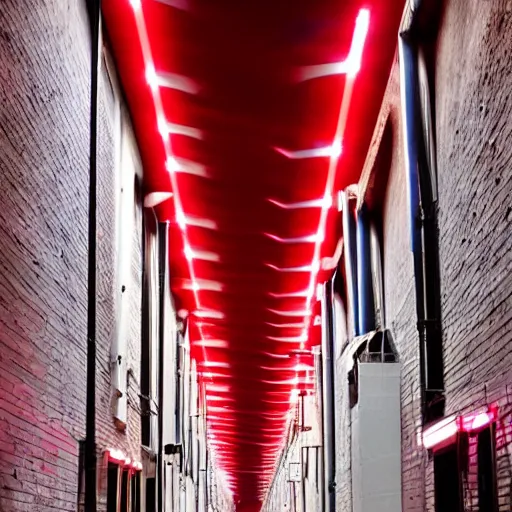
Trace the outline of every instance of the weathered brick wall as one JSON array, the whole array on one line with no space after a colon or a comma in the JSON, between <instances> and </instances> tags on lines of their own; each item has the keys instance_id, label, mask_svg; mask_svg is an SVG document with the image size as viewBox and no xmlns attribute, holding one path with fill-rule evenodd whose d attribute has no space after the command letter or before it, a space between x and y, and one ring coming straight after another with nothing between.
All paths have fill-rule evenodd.
<instances>
[{"instance_id":1,"label":"weathered brick wall","mask_svg":"<svg viewBox=\"0 0 512 512\"><path fill-rule=\"evenodd\" d=\"M447 4L441 24L436 56L435 99L436 132L439 187L439 219L443 338L444 342L447 414L466 412L494 401L501 406L501 417L498 423L498 461L501 511L511 510L511 483L512 443L510 423L511 402L510 391L512 353L510 323L512 312L511 245L511 202L512 184L510 139L512 102L507 85L511 76L510 45L503 42L512 40L511 3L450 0ZM418 446L416 435L420 422L419 369L418 339L416 328L412 257L409 248L405 175L403 162L398 90L392 83L398 81L398 71L394 69L387 96L390 106L394 138L390 174L384 208L384 267L387 321L392 330L402 363L402 433L403 511L434 510L433 468L426 455Z\"/></svg>"},{"instance_id":2,"label":"weathered brick wall","mask_svg":"<svg viewBox=\"0 0 512 512\"><path fill-rule=\"evenodd\" d=\"M0 511L5 512L31 510L75 510L78 467L78 441L84 437L85 415L86 347L89 73L89 39L87 14L83 2L3 0L0 11L0 166L2 177L0 188L0 435ZM116 447L137 458L139 443L136 396L133 386L138 387L138 354L140 331L136 317L130 330L129 350L134 374L128 432L122 435L115 430L111 416L110 347L115 327L115 265L116 251L113 137L113 124L103 90L100 95L98 279L98 444L100 449ZM132 303L140 310L140 229L133 264L135 290Z\"/></svg>"},{"instance_id":3,"label":"weathered brick wall","mask_svg":"<svg viewBox=\"0 0 512 512\"><path fill-rule=\"evenodd\" d=\"M441 27L437 50L436 91L437 146L439 175L440 249L447 414L465 412L495 401L501 406L501 417L497 427L499 450L498 454L500 511L512 510L512 441L510 434L512 367L512 151L511 95L512 75L512 2L504 0L491 2L451 0L448 4Z\"/></svg>"},{"instance_id":4,"label":"weathered brick wall","mask_svg":"<svg viewBox=\"0 0 512 512\"><path fill-rule=\"evenodd\" d=\"M488 2L451 0L445 16L439 42L436 73L437 133L439 175L440 249L446 370L447 412L454 412L474 402L474 397L493 381L503 383L512 377L511 323L512 319L512 280L511 276L512 224L512 124L510 114L512 110L512 42L512 2Z\"/></svg>"},{"instance_id":5,"label":"weathered brick wall","mask_svg":"<svg viewBox=\"0 0 512 512\"><path fill-rule=\"evenodd\" d=\"M2 397L0 401L0 509L5 512L31 510L74 510L76 506L77 472L77 440L83 438L85 419L85 386L87 206L88 104L88 37L85 11L79 3L4 1L0 10L1 35L0 40L0 166L1 170L0 249L1 272L0 287L0 373Z\"/></svg>"}]
</instances>

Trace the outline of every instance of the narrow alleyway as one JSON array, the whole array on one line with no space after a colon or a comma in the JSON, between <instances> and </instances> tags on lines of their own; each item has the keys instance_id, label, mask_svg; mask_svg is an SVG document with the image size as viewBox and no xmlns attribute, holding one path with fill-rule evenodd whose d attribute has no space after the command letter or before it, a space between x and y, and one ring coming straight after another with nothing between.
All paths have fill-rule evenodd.
<instances>
[{"instance_id":1,"label":"narrow alleyway","mask_svg":"<svg viewBox=\"0 0 512 512\"><path fill-rule=\"evenodd\" d=\"M512 2L508 0L323 0L291 2L280 0L1 0L0 13L0 512L512 512L512 167Z\"/></svg>"}]
</instances>

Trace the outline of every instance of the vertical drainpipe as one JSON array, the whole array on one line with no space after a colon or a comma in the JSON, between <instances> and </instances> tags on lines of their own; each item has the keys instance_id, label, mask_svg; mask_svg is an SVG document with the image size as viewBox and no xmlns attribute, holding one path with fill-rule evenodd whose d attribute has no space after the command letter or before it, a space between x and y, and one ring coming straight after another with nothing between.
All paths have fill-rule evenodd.
<instances>
[{"instance_id":1,"label":"vertical drainpipe","mask_svg":"<svg viewBox=\"0 0 512 512\"><path fill-rule=\"evenodd\" d=\"M371 258L371 232L369 214L367 207L363 202L357 214L357 284L358 292L359 334L362 335L374 331L376 326L375 317L375 307Z\"/></svg>"},{"instance_id":2,"label":"vertical drainpipe","mask_svg":"<svg viewBox=\"0 0 512 512\"><path fill-rule=\"evenodd\" d=\"M168 235L169 223L158 223L159 259L159 339L158 362L158 439L157 472L156 478L157 488L157 495L158 511L162 512L164 508L164 459L163 434L164 386L164 359L166 332L165 311L167 285L165 281L169 279L168 270Z\"/></svg>"},{"instance_id":3,"label":"vertical drainpipe","mask_svg":"<svg viewBox=\"0 0 512 512\"><path fill-rule=\"evenodd\" d=\"M100 37L100 12L101 4L100 0L90 0L87 5L89 12L91 32L91 96L90 111L89 194L88 243L88 293L87 332L86 407L85 469L85 512L96 512L96 466L97 462L96 453L96 403L96 288L96 269L97 201L97 128L99 59Z\"/></svg>"},{"instance_id":4,"label":"vertical drainpipe","mask_svg":"<svg viewBox=\"0 0 512 512\"><path fill-rule=\"evenodd\" d=\"M318 408L320 412L320 416L319 420L320 424L320 431L322 440L325 440L325 427L324 408L325 410L324 382L323 373L324 375L323 362L323 348L321 344L319 351L318 347L314 347L314 359L316 383L318 402ZM316 451L316 475L315 479L316 483L316 491L320 498L321 511L325 512L326 508L324 486L324 480L320 485L321 475L325 473L325 464L323 448L322 451ZM322 296L325 294L322 288ZM318 488L321 484L322 489ZM323 342L323 333L322 335L322 344Z\"/></svg>"},{"instance_id":5,"label":"vertical drainpipe","mask_svg":"<svg viewBox=\"0 0 512 512\"><path fill-rule=\"evenodd\" d=\"M372 223L370 227L371 266L371 270L373 285L373 293L375 317L375 329L380 330L385 330L385 311L382 268L380 244L378 234L374 224Z\"/></svg>"},{"instance_id":6,"label":"vertical drainpipe","mask_svg":"<svg viewBox=\"0 0 512 512\"><path fill-rule=\"evenodd\" d=\"M444 403L444 386L442 345L440 323L440 313L437 224L435 184L428 161L432 156L424 146L425 142L421 127L422 114L419 105L419 80L418 51L416 46L411 40L410 34L406 32L399 35L401 96L404 137L404 150L405 154L412 252L413 256L416 296L417 322L420 344L420 377L422 400L422 415L424 424L442 415Z\"/></svg>"},{"instance_id":7,"label":"vertical drainpipe","mask_svg":"<svg viewBox=\"0 0 512 512\"><path fill-rule=\"evenodd\" d=\"M324 491L325 499L324 512L334 512L335 508L335 450L334 427L334 384L333 361L334 320L333 309L333 281L329 280L323 287L321 300L322 314L322 386L323 440L324 462Z\"/></svg>"},{"instance_id":8,"label":"vertical drainpipe","mask_svg":"<svg viewBox=\"0 0 512 512\"><path fill-rule=\"evenodd\" d=\"M420 205L418 171L418 151L417 147L418 131L416 118L417 112L415 99L418 89L414 50L402 33L399 37L399 51L402 113L404 133L404 150L406 166L407 188L409 207L409 217L411 248L413 255L416 296L416 304L420 345L420 377L422 400L422 415L425 416L426 365L425 354L425 347L426 341L424 331L421 327L421 322L424 317L424 287L422 258L421 227L419 222L420 214Z\"/></svg>"},{"instance_id":9,"label":"vertical drainpipe","mask_svg":"<svg viewBox=\"0 0 512 512\"><path fill-rule=\"evenodd\" d=\"M350 193L348 189L339 194L339 207L342 211L343 227L345 272L347 281L347 291L349 295L349 302L352 308L352 318L353 332L354 336L360 335L359 328L358 288L357 283L358 264L357 259L357 247L356 212L355 210L356 200L350 197Z\"/></svg>"}]
</instances>

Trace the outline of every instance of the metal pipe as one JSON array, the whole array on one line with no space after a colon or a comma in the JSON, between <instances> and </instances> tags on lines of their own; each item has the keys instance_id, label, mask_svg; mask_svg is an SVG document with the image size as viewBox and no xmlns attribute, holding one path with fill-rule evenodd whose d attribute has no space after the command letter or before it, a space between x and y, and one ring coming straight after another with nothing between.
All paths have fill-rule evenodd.
<instances>
[{"instance_id":1,"label":"metal pipe","mask_svg":"<svg viewBox=\"0 0 512 512\"><path fill-rule=\"evenodd\" d=\"M166 282L169 278L168 273L168 237L169 223L158 223L159 277L159 338L158 361L158 444L156 481L157 487L157 497L158 511L164 511L164 456L163 431L164 389L164 357L166 333L165 310L166 293L167 289Z\"/></svg>"},{"instance_id":2,"label":"metal pipe","mask_svg":"<svg viewBox=\"0 0 512 512\"><path fill-rule=\"evenodd\" d=\"M357 251L357 241L356 218L355 207L356 201L350 198L350 192L347 190L340 194L343 224L344 255L346 279L347 279L347 291L352 309L352 316L353 332L355 336L359 336L359 320L357 274L358 270Z\"/></svg>"},{"instance_id":3,"label":"metal pipe","mask_svg":"<svg viewBox=\"0 0 512 512\"><path fill-rule=\"evenodd\" d=\"M404 151L406 166L407 188L409 207L409 221L411 244L411 249L413 254L416 297L416 305L420 343L420 380L422 399L422 412L425 417L426 361L425 356L426 352L425 348L426 342L424 328L422 321L424 317L424 289L421 227L419 222L420 214L419 180L417 171L418 153L417 142L418 138L416 117L417 111L415 99L417 92L417 79L414 50L406 39L406 35L400 33L399 40L399 50L400 72L402 122L404 133Z\"/></svg>"},{"instance_id":4,"label":"metal pipe","mask_svg":"<svg viewBox=\"0 0 512 512\"><path fill-rule=\"evenodd\" d=\"M425 148L426 142L421 124L422 114L420 107L418 53L417 47L410 39L410 33L401 33L399 37L401 96L408 195L411 239L411 247L413 255L416 298L417 322L420 344L420 379L422 399L422 415L424 423L442 415L444 400L444 374L440 320L440 297L437 226L435 182L433 183L429 161L432 157L431 148Z\"/></svg>"},{"instance_id":5,"label":"metal pipe","mask_svg":"<svg viewBox=\"0 0 512 512\"><path fill-rule=\"evenodd\" d=\"M301 512L306 512L306 475L303 474L304 466L304 454L305 450L309 456L308 447L302 446L300 455L301 469ZM309 460L307 466L309 469Z\"/></svg>"},{"instance_id":6,"label":"metal pipe","mask_svg":"<svg viewBox=\"0 0 512 512\"><path fill-rule=\"evenodd\" d=\"M385 306L383 284L383 279L381 255L380 243L378 234L373 222L370 226L370 234L371 266L372 277L375 320L375 328L382 330L385 328Z\"/></svg>"},{"instance_id":7,"label":"metal pipe","mask_svg":"<svg viewBox=\"0 0 512 512\"><path fill-rule=\"evenodd\" d=\"M374 295L372 280L371 250L369 213L364 202L357 213L357 277L358 299L359 304L358 309L359 316L358 319L358 330L360 335L366 334L371 331L375 330L375 318Z\"/></svg>"},{"instance_id":8,"label":"metal pipe","mask_svg":"<svg viewBox=\"0 0 512 512\"><path fill-rule=\"evenodd\" d=\"M101 4L100 0L90 0L88 4L91 30L91 88L90 121L89 176L89 206L88 229L88 280L87 343L86 412L85 463L85 512L96 512L97 491L96 486L97 479L96 472L97 457L96 452L96 298L96 274L97 252L96 240L97 232L97 139L99 51L101 41L100 34L100 14Z\"/></svg>"},{"instance_id":9,"label":"metal pipe","mask_svg":"<svg viewBox=\"0 0 512 512\"><path fill-rule=\"evenodd\" d=\"M322 398L323 428L324 478L325 512L333 512L335 508L335 449L334 426L334 383L333 360L334 324L333 285L333 281L329 280L323 287L323 291L321 299L322 313L322 388L323 400Z\"/></svg>"}]
</instances>

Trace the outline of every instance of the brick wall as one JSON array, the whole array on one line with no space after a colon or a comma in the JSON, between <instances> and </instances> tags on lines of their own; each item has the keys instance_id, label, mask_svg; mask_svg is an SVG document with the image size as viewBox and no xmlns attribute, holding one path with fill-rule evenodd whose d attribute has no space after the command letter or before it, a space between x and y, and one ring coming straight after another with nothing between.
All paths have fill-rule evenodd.
<instances>
[{"instance_id":1,"label":"brick wall","mask_svg":"<svg viewBox=\"0 0 512 512\"><path fill-rule=\"evenodd\" d=\"M512 510L512 441L510 437L512 366L512 255L512 150L510 142L512 136L510 83L512 78L511 44L506 42L512 40L512 1L485 2L452 0L448 4L441 27L436 68L436 108L439 179L440 249L447 414L468 411L491 402L497 402L501 407L500 420L497 425L500 511Z\"/></svg>"},{"instance_id":2,"label":"brick wall","mask_svg":"<svg viewBox=\"0 0 512 512\"><path fill-rule=\"evenodd\" d=\"M84 2L3 0L0 13L0 166L2 177L0 188L0 400L0 508L1 512L76 510L78 463L78 441L84 437L85 416L86 346L89 72L89 42L88 23ZM115 447L140 460L137 409L140 333L137 314L130 328L129 352L134 378L129 389L129 416L127 432L122 434L115 430L111 415L110 346L115 331L116 253L114 148L112 144L114 129L103 82L100 96L98 275L98 448ZM134 234L136 241L133 260L133 308L140 312L140 230Z\"/></svg>"}]
</instances>

